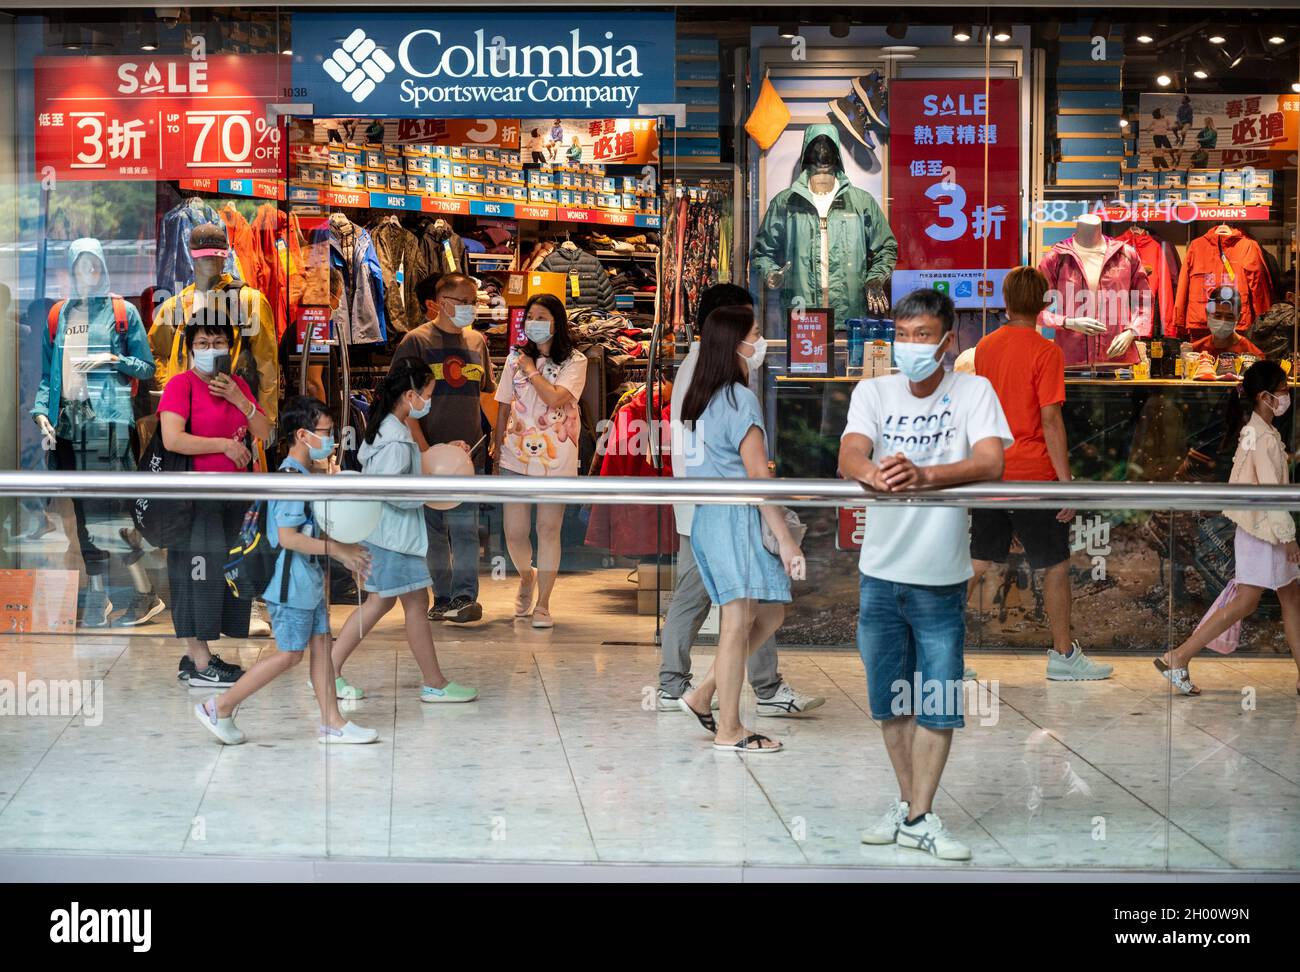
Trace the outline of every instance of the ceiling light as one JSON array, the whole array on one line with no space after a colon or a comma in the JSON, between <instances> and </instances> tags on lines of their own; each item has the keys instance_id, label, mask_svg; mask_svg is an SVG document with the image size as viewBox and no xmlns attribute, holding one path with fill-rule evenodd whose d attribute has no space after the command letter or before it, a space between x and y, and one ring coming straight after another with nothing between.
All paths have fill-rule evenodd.
<instances>
[{"instance_id":1,"label":"ceiling light","mask_svg":"<svg viewBox=\"0 0 1300 972\"><path fill-rule=\"evenodd\" d=\"M1155 42L1155 29L1149 25L1143 25L1137 28L1136 39L1140 44L1150 44Z\"/></svg>"},{"instance_id":2,"label":"ceiling light","mask_svg":"<svg viewBox=\"0 0 1300 972\"><path fill-rule=\"evenodd\" d=\"M1221 33L1212 33L1208 39L1210 43L1218 45L1226 43L1227 38Z\"/></svg>"},{"instance_id":3,"label":"ceiling light","mask_svg":"<svg viewBox=\"0 0 1300 972\"><path fill-rule=\"evenodd\" d=\"M793 22L781 23L779 30L780 36L784 38L792 38L798 36L800 32L798 23Z\"/></svg>"},{"instance_id":4,"label":"ceiling light","mask_svg":"<svg viewBox=\"0 0 1300 972\"><path fill-rule=\"evenodd\" d=\"M1280 45L1285 43L1286 39L1283 35L1275 33L1268 37L1268 43L1275 45Z\"/></svg>"},{"instance_id":5,"label":"ceiling light","mask_svg":"<svg viewBox=\"0 0 1300 972\"><path fill-rule=\"evenodd\" d=\"M954 41L961 42L966 42L971 40L972 34L972 28L968 25L957 25L952 28L952 37Z\"/></svg>"},{"instance_id":6,"label":"ceiling light","mask_svg":"<svg viewBox=\"0 0 1300 972\"><path fill-rule=\"evenodd\" d=\"M158 34L156 21L150 20L144 20L139 24L140 49L144 51L153 51L157 49L158 45Z\"/></svg>"},{"instance_id":7,"label":"ceiling light","mask_svg":"<svg viewBox=\"0 0 1300 972\"><path fill-rule=\"evenodd\" d=\"M913 45L887 45L882 47L881 50L886 53L913 53L919 51L920 47Z\"/></svg>"},{"instance_id":8,"label":"ceiling light","mask_svg":"<svg viewBox=\"0 0 1300 972\"><path fill-rule=\"evenodd\" d=\"M1172 83L1173 79L1169 73L1161 73L1155 79L1157 84L1162 87L1167 87Z\"/></svg>"},{"instance_id":9,"label":"ceiling light","mask_svg":"<svg viewBox=\"0 0 1300 972\"><path fill-rule=\"evenodd\" d=\"M292 49L287 48L283 50L282 49L281 54L285 56L292 56L293 52Z\"/></svg>"},{"instance_id":10,"label":"ceiling light","mask_svg":"<svg viewBox=\"0 0 1300 972\"><path fill-rule=\"evenodd\" d=\"M847 15L841 14L836 14L830 18L829 29L831 36L838 38L845 38L850 34L851 23Z\"/></svg>"},{"instance_id":11,"label":"ceiling light","mask_svg":"<svg viewBox=\"0 0 1300 972\"><path fill-rule=\"evenodd\" d=\"M1293 92L1300 93L1300 82L1295 82L1291 84L1291 89Z\"/></svg>"},{"instance_id":12,"label":"ceiling light","mask_svg":"<svg viewBox=\"0 0 1300 972\"><path fill-rule=\"evenodd\" d=\"M886 33L891 37L902 40L906 35L908 30L908 23L906 17L900 13L886 28Z\"/></svg>"},{"instance_id":13,"label":"ceiling light","mask_svg":"<svg viewBox=\"0 0 1300 972\"><path fill-rule=\"evenodd\" d=\"M1127 118L1121 117L1119 121L1119 126L1123 129L1128 128L1130 123Z\"/></svg>"},{"instance_id":14,"label":"ceiling light","mask_svg":"<svg viewBox=\"0 0 1300 972\"><path fill-rule=\"evenodd\" d=\"M1198 67L1193 71L1193 75L1199 80L1204 80L1208 78L1209 74L1205 69Z\"/></svg>"},{"instance_id":15,"label":"ceiling light","mask_svg":"<svg viewBox=\"0 0 1300 972\"><path fill-rule=\"evenodd\" d=\"M1234 69L1241 64L1244 59L1244 51L1234 55L1230 53L1226 48L1219 48L1224 58L1228 63L1228 70Z\"/></svg>"},{"instance_id":16,"label":"ceiling light","mask_svg":"<svg viewBox=\"0 0 1300 972\"><path fill-rule=\"evenodd\" d=\"M992 33L993 39L999 42L1006 42L1010 40L1012 35L1012 31L1010 26L1005 24L995 24L992 29Z\"/></svg>"}]
</instances>

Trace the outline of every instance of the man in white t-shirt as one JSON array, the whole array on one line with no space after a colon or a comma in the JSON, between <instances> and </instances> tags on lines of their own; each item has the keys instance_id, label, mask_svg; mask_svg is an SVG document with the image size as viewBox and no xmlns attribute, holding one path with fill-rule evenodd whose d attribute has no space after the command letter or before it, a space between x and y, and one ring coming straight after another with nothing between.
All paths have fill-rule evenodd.
<instances>
[{"instance_id":1,"label":"man in white t-shirt","mask_svg":"<svg viewBox=\"0 0 1300 972\"><path fill-rule=\"evenodd\" d=\"M924 850L942 859L968 860L971 850L946 831L932 807L952 741L952 730L964 726L962 711L966 582L973 574L969 550L969 515L965 508L882 504L868 510L860 558L860 611L856 638L866 671L871 717L879 722L901 794L876 826L862 835L864 844L896 844ZM894 309L896 336L894 355L900 373L860 382L853 392L839 454L839 472L873 491L890 493L1001 479L1004 449L1014 441L992 385L980 376L944 371L940 361L953 342L954 306L946 294L923 289L906 296Z\"/></svg>"}]
</instances>

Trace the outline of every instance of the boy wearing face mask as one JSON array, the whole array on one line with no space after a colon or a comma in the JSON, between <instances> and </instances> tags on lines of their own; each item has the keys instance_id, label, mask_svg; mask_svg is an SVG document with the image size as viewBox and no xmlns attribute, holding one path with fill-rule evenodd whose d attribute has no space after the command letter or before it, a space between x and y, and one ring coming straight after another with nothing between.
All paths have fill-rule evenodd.
<instances>
[{"instance_id":1,"label":"boy wearing face mask","mask_svg":"<svg viewBox=\"0 0 1300 972\"><path fill-rule=\"evenodd\" d=\"M1206 319L1210 334L1195 341L1192 346L1197 353L1206 352L1216 356L1226 353L1254 355L1262 359L1266 355L1244 335L1236 330L1240 314L1240 298L1232 288L1224 287L1216 291L1207 303Z\"/></svg>"},{"instance_id":2,"label":"boy wearing face mask","mask_svg":"<svg viewBox=\"0 0 1300 972\"><path fill-rule=\"evenodd\" d=\"M423 417L407 419L407 425L421 453L436 444L450 443L470 452L477 472L482 472L487 452L486 444L473 448L483 438L481 394L494 392L496 387L486 338L473 328L477 288L473 279L457 272L424 279L415 291L428 320L405 336L394 355L393 366L405 358L414 358L430 366L434 379L431 407ZM428 618L463 623L480 620L483 612L478 600L478 520L476 504L462 504L448 511L424 508L429 547L426 556L434 588L434 602Z\"/></svg>"}]
</instances>

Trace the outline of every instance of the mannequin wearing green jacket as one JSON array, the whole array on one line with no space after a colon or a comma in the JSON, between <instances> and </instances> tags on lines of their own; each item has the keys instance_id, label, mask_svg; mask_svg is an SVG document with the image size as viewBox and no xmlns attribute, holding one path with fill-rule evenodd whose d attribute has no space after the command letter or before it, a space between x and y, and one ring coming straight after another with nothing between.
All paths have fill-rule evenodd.
<instances>
[{"instance_id":1,"label":"mannequin wearing green jacket","mask_svg":"<svg viewBox=\"0 0 1300 972\"><path fill-rule=\"evenodd\" d=\"M804 308L831 307L838 329L850 318L888 313L889 302L884 288L898 257L896 240L879 205L869 193L850 184L844 170L838 129L828 124L809 125L803 140L802 171L793 185L777 194L767 209L751 253L752 266L768 289L779 289L782 308L787 312L800 298ZM827 210L823 217L819 203Z\"/></svg>"}]
</instances>

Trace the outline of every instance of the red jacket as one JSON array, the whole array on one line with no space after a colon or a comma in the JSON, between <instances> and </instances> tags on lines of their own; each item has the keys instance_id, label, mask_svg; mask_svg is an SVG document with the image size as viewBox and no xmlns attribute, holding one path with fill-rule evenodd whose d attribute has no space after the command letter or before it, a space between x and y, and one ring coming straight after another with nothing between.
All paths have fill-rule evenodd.
<instances>
[{"instance_id":1,"label":"red jacket","mask_svg":"<svg viewBox=\"0 0 1300 972\"><path fill-rule=\"evenodd\" d=\"M1175 319L1175 287L1179 276L1180 264L1177 252L1171 245L1148 233L1136 233L1130 228L1115 238L1133 247L1137 252L1147 274L1149 283L1156 296L1156 302L1164 334L1172 333Z\"/></svg>"},{"instance_id":2,"label":"red jacket","mask_svg":"<svg viewBox=\"0 0 1300 972\"><path fill-rule=\"evenodd\" d=\"M1218 235L1217 227L1191 242L1179 276L1175 312L1176 336L1190 334L1196 338L1207 332L1206 304L1210 294L1217 287L1227 285L1235 287L1242 298L1238 330L1244 330L1271 306L1271 282L1259 244L1234 227L1228 235Z\"/></svg>"}]
</instances>

